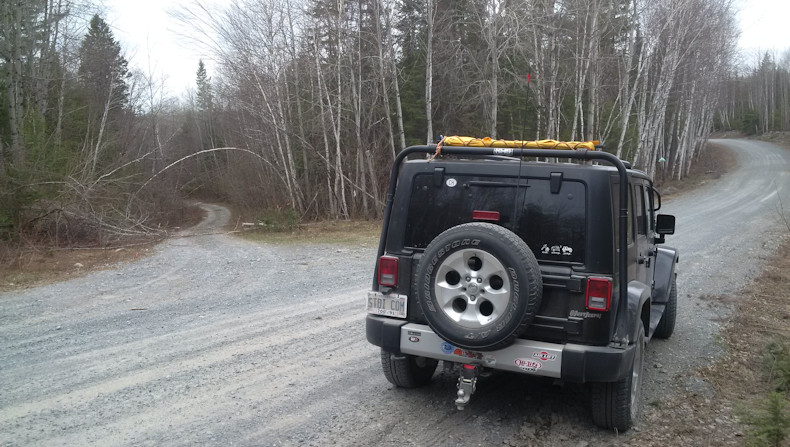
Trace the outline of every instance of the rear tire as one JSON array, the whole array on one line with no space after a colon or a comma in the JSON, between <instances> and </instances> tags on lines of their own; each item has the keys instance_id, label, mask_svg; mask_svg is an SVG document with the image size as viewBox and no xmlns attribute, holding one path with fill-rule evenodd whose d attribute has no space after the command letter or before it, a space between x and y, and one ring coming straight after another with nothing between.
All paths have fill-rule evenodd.
<instances>
[{"instance_id":1,"label":"rear tire","mask_svg":"<svg viewBox=\"0 0 790 447\"><path fill-rule=\"evenodd\" d=\"M662 339L668 339L673 334L676 322L677 308L677 300L676 279L673 278L669 296L664 313L656 328L653 336Z\"/></svg>"},{"instance_id":2,"label":"rear tire","mask_svg":"<svg viewBox=\"0 0 790 447\"><path fill-rule=\"evenodd\" d=\"M429 383L433 375L438 364L437 360L409 355L397 355L389 351L381 349L381 361L384 374L388 381L394 385L406 388L414 388L423 386Z\"/></svg>"},{"instance_id":3,"label":"rear tire","mask_svg":"<svg viewBox=\"0 0 790 447\"><path fill-rule=\"evenodd\" d=\"M629 430L637 420L641 412L641 389L645 344L645 333L643 324L640 320L636 341L635 351L630 375L622 380L615 382L592 383L592 407L594 423L599 427L613 429L622 432Z\"/></svg>"}]
</instances>

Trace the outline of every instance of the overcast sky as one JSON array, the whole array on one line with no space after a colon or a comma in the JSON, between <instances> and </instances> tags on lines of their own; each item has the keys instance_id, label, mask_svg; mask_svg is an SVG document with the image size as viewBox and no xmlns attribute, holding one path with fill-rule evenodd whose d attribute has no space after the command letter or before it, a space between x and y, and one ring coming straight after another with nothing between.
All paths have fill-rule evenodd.
<instances>
[{"instance_id":1,"label":"overcast sky","mask_svg":"<svg viewBox=\"0 0 790 447\"><path fill-rule=\"evenodd\" d=\"M107 15L106 20L127 56L130 67L136 67L147 73L154 73L156 79L166 77L166 89L172 94L181 96L188 88L194 89L198 62L202 57L208 68L210 77L213 73L212 56L178 33L183 27L167 13L193 3L191 0L104 0ZM205 3L225 3L220 0L201 0Z\"/></svg>"},{"instance_id":2,"label":"overcast sky","mask_svg":"<svg viewBox=\"0 0 790 447\"><path fill-rule=\"evenodd\" d=\"M195 77L199 59L203 58L207 65L210 77L214 74L210 54L202 53L197 47L175 33L180 27L167 13L167 9L175 9L182 5L190 4L191 0L103 0L108 9L106 19L125 51L131 66L137 67L147 73L153 71L159 79L163 74L167 78L166 87L171 94L180 95L189 88L194 89ZM790 47L790 32L787 27L787 20L790 16L790 0L735 0L741 29L740 47L745 50L746 58L756 57L758 50L774 50L781 51ZM210 0L209 3L224 4L223 0Z\"/></svg>"}]
</instances>

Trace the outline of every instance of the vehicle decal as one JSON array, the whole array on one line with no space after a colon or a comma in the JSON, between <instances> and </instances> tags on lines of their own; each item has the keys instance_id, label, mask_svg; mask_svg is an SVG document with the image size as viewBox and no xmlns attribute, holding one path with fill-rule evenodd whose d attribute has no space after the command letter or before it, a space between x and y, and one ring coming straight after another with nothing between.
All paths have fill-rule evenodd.
<instances>
[{"instance_id":1,"label":"vehicle decal","mask_svg":"<svg viewBox=\"0 0 790 447\"><path fill-rule=\"evenodd\" d=\"M574 251L573 247L562 245L554 245L550 246L544 243L540 250L541 253L545 255L572 256Z\"/></svg>"},{"instance_id":2,"label":"vehicle decal","mask_svg":"<svg viewBox=\"0 0 790 447\"><path fill-rule=\"evenodd\" d=\"M410 336L409 339L410 342L416 343L420 341L420 338L415 336Z\"/></svg>"},{"instance_id":3,"label":"vehicle decal","mask_svg":"<svg viewBox=\"0 0 790 447\"><path fill-rule=\"evenodd\" d=\"M454 348L454 346L449 343L445 342L441 345L441 351L445 354L449 354L453 352Z\"/></svg>"},{"instance_id":4,"label":"vehicle decal","mask_svg":"<svg viewBox=\"0 0 790 447\"><path fill-rule=\"evenodd\" d=\"M523 370L528 371L536 371L542 368L543 364L536 360L529 359L517 358L514 363L518 367Z\"/></svg>"},{"instance_id":5,"label":"vehicle decal","mask_svg":"<svg viewBox=\"0 0 790 447\"><path fill-rule=\"evenodd\" d=\"M534 358L536 358L542 361L552 361L556 360L557 356L553 354L551 354L545 351L542 351L538 352L534 352L532 356Z\"/></svg>"},{"instance_id":6,"label":"vehicle decal","mask_svg":"<svg viewBox=\"0 0 790 447\"><path fill-rule=\"evenodd\" d=\"M451 188L455 187L457 184L457 180L454 178L448 178L446 181L446 185Z\"/></svg>"},{"instance_id":7,"label":"vehicle decal","mask_svg":"<svg viewBox=\"0 0 790 447\"><path fill-rule=\"evenodd\" d=\"M483 358L483 354L478 352L463 350L459 348L455 348L452 353L453 355L466 358L482 360Z\"/></svg>"},{"instance_id":8,"label":"vehicle decal","mask_svg":"<svg viewBox=\"0 0 790 447\"><path fill-rule=\"evenodd\" d=\"M584 311L571 310L569 316L572 317L590 318L595 319L599 319L603 318L601 313L596 313Z\"/></svg>"}]
</instances>

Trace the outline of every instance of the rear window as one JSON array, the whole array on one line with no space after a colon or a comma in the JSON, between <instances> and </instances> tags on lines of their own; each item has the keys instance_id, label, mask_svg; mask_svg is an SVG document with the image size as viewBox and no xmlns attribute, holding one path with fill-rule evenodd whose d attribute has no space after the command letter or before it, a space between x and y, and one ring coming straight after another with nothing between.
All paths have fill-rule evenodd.
<instances>
[{"instance_id":1,"label":"rear window","mask_svg":"<svg viewBox=\"0 0 790 447\"><path fill-rule=\"evenodd\" d=\"M472 211L495 211L500 213L499 224L515 232L525 241L539 260L576 263L583 263L585 258L586 224L586 187L581 181L563 180L558 193L552 193L549 179L531 178L501 178L447 175L440 187L434 186L434 175L426 174L415 177L412 188L404 243L406 247L423 249L441 232L457 225L473 221Z\"/></svg>"}]
</instances>

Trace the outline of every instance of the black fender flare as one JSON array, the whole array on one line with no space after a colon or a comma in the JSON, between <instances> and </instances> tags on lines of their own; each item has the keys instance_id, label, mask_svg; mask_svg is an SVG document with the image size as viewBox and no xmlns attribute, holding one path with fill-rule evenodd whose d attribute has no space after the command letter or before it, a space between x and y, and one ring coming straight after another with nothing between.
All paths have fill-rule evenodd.
<instances>
[{"instance_id":1,"label":"black fender flare","mask_svg":"<svg viewBox=\"0 0 790 447\"><path fill-rule=\"evenodd\" d=\"M630 281L628 287L628 301L625 308L621 307L616 322L613 341L624 345L629 345L633 343L637 337L638 327L636 323L641 318L645 326L645 331L649 329L650 316L649 314L650 308L649 304L651 295L649 286L637 281ZM642 315L643 309L647 308L647 315Z\"/></svg>"},{"instance_id":2,"label":"black fender flare","mask_svg":"<svg viewBox=\"0 0 790 447\"><path fill-rule=\"evenodd\" d=\"M675 278L675 267L679 260L679 255L676 249L665 247L657 247L655 264L654 277L655 287L654 285L653 300L654 303L665 303L668 301L673 279Z\"/></svg>"}]
</instances>

